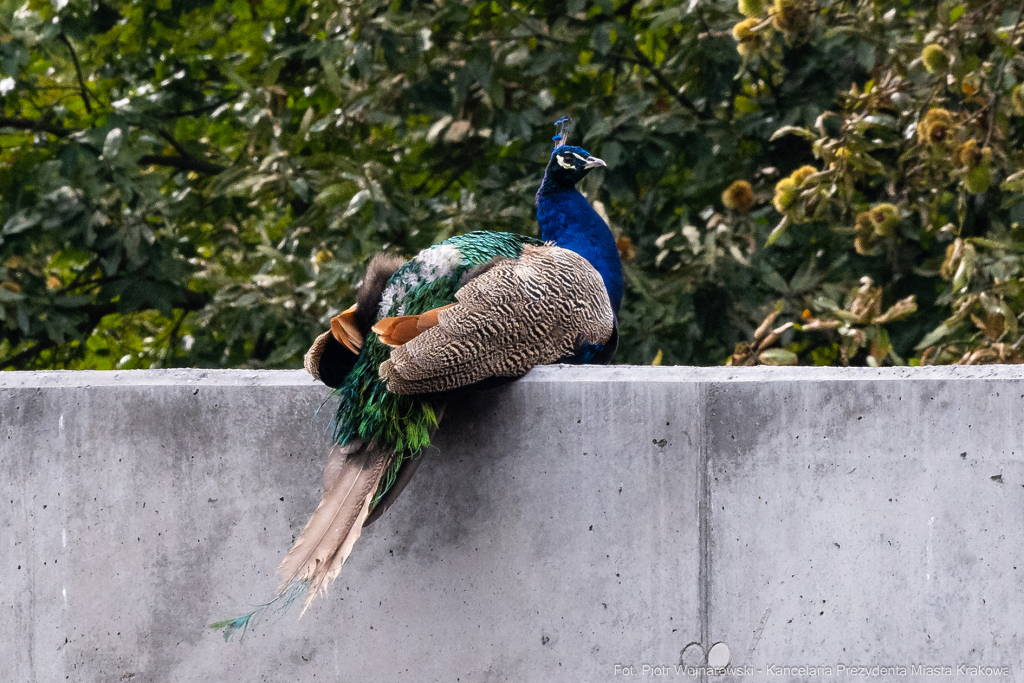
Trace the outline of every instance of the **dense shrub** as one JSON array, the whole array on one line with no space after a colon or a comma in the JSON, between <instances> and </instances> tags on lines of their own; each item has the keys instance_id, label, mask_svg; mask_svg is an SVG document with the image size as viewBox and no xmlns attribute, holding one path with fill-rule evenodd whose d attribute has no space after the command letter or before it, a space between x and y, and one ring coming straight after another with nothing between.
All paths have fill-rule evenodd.
<instances>
[{"instance_id":1,"label":"dense shrub","mask_svg":"<svg viewBox=\"0 0 1024 683\"><path fill-rule=\"evenodd\" d=\"M1017 362L1022 359L1017 321L1024 308L1021 274L1024 245L1024 63L1020 4L1008 2L736 1L493 1L119 0L0 0L0 367L297 366L308 343L349 300L370 255L381 248L407 254L454 233L480 228L535 233L531 201L549 152L552 121L567 113L578 120L576 141L609 163L582 187L618 234L628 278L619 362L864 364Z\"/></svg>"}]
</instances>

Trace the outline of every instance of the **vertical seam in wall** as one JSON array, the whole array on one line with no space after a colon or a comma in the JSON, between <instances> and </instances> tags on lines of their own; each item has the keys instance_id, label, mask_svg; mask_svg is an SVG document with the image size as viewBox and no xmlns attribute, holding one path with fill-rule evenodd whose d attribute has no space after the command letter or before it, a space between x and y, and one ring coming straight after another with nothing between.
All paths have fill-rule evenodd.
<instances>
[{"instance_id":1,"label":"vertical seam in wall","mask_svg":"<svg viewBox=\"0 0 1024 683\"><path fill-rule=\"evenodd\" d=\"M710 586L711 568L710 545L710 485L708 471L708 461L707 390L706 383L700 382L698 386L698 456L697 460L698 504L699 561L698 578L699 590L698 597L699 603L700 639L705 661L701 671L701 683L707 683L707 654L710 648Z\"/></svg>"}]
</instances>

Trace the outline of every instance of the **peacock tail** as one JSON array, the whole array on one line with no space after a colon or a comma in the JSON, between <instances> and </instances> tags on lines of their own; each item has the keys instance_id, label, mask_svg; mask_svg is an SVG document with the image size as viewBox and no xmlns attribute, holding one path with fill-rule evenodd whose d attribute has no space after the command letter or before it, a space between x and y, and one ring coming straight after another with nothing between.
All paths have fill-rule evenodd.
<instances>
[{"instance_id":1,"label":"peacock tail","mask_svg":"<svg viewBox=\"0 0 1024 683\"><path fill-rule=\"evenodd\" d=\"M429 445L449 391L518 378L540 363L609 363L617 342L617 314L622 294L622 275L617 248L607 225L575 188L590 169L607 165L581 148L565 145L571 122L563 118L536 201L538 222L543 241L511 233L477 232L456 236L424 250L407 262L393 255L379 254L370 261L354 305L331 319L331 330L320 335L304 357L305 368L318 380L334 388L338 403L334 421L333 444L325 467L322 499L277 570L281 578L276 597L245 616L216 623L228 638L234 632L244 633L263 613L282 610L303 595L305 611L339 574L363 528L387 510L416 471L418 454Z\"/></svg>"},{"instance_id":2,"label":"peacock tail","mask_svg":"<svg viewBox=\"0 0 1024 683\"><path fill-rule=\"evenodd\" d=\"M334 441L343 446L355 437L393 450L395 454L384 474L371 505L371 510L392 485L402 465L430 445L430 436L438 424L436 402L430 398L390 393L379 374L379 367L389 358L392 348L380 342L377 334L371 332L365 338L358 360L344 382L333 393L339 400L334 423ZM541 245L538 239L510 233L478 231L452 237L421 252L398 269L388 281L376 318L419 314L455 301L455 294L462 285L462 278L473 268L500 258L518 259L526 244Z\"/></svg>"}]
</instances>

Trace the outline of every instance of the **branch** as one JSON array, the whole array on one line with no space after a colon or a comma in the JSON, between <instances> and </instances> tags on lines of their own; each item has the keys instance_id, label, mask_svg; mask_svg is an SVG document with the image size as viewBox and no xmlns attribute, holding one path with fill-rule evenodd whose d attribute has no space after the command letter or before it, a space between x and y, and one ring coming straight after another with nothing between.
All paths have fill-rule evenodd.
<instances>
[{"instance_id":1,"label":"branch","mask_svg":"<svg viewBox=\"0 0 1024 683\"><path fill-rule=\"evenodd\" d=\"M154 118L161 120L173 119L188 116L193 116L209 112L214 110L225 104L232 102L240 96L236 94L221 101L193 109L177 112L173 112L155 115Z\"/></svg>"},{"instance_id":2,"label":"branch","mask_svg":"<svg viewBox=\"0 0 1024 683\"><path fill-rule=\"evenodd\" d=\"M152 165L169 167L177 169L181 171L192 171L212 175L216 175L226 170L226 167L189 156L147 155L141 156L138 162L140 166L145 166Z\"/></svg>"},{"instance_id":3,"label":"branch","mask_svg":"<svg viewBox=\"0 0 1024 683\"><path fill-rule=\"evenodd\" d=\"M170 158L177 160L173 163L165 163L161 165L174 166L186 170L191 170L214 175L222 172L227 168L217 164L192 156L172 135L161 129L155 131L172 146L177 151L180 156L180 160L175 157L155 157L166 159ZM160 164L160 162L150 161L148 163ZM143 158L149 159L153 157L148 156Z\"/></svg>"},{"instance_id":4,"label":"branch","mask_svg":"<svg viewBox=\"0 0 1024 683\"><path fill-rule=\"evenodd\" d=\"M649 72L664 90L671 94L684 108L688 109L699 118L707 120L714 117L698 108L685 94L681 93L641 50L637 49L633 51L636 57L622 54L613 55L637 64Z\"/></svg>"},{"instance_id":5,"label":"branch","mask_svg":"<svg viewBox=\"0 0 1024 683\"><path fill-rule=\"evenodd\" d=\"M92 114L92 108L90 102L88 90L85 83L78 58L74 49L71 43L65 34L62 32L57 36L68 48L74 64L81 92L81 94L85 107L87 113Z\"/></svg>"},{"instance_id":6,"label":"branch","mask_svg":"<svg viewBox=\"0 0 1024 683\"><path fill-rule=\"evenodd\" d=\"M178 152L180 156L150 155L145 155L140 158L138 163L143 166L154 165L176 168L183 171L192 171L212 175L222 173L227 167L197 158L189 154L179 143L166 133L158 131ZM67 137L76 131L46 121L4 117L0 117L0 128L11 128L22 130L46 132L60 138Z\"/></svg>"},{"instance_id":7,"label":"branch","mask_svg":"<svg viewBox=\"0 0 1024 683\"><path fill-rule=\"evenodd\" d=\"M40 120L35 120L5 117L0 116L0 128L11 128L23 130L46 132L60 138L66 137L76 131L70 130L56 124Z\"/></svg>"}]
</instances>

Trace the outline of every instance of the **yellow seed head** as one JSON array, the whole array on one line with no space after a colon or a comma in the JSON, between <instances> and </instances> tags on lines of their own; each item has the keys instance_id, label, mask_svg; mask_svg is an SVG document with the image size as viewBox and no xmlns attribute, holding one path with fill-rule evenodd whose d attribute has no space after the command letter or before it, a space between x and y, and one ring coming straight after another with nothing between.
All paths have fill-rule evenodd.
<instances>
[{"instance_id":1,"label":"yellow seed head","mask_svg":"<svg viewBox=\"0 0 1024 683\"><path fill-rule=\"evenodd\" d=\"M955 148L952 155L952 159L954 166L970 170L982 165L988 165L991 161L992 155L992 151L990 147L979 148L976 139L970 139Z\"/></svg>"},{"instance_id":2,"label":"yellow seed head","mask_svg":"<svg viewBox=\"0 0 1024 683\"><path fill-rule=\"evenodd\" d=\"M892 235L900 220L899 211L896 206L890 203L882 203L874 206L870 211L870 219L874 229L875 234L882 236L888 236Z\"/></svg>"},{"instance_id":3,"label":"yellow seed head","mask_svg":"<svg viewBox=\"0 0 1024 683\"><path fill-rule=\"evenodd\" d=\"M928 72L933 75L940 72L944 72L947 69L949 62L948 58L942 47L936 44L930 44L925 46L921 53L921 59L923 64Z\"/></svg>"},{"instance_id":4,"label":"yellow seed head","mask_svg":"<svg viewBox=\"0 0 1024 683\"><path fill-rule=\"evenodd\" d=\"M874 255L877 242L876 237L873 232L866 235L860 235L855 238L854 243L855 251L862 256L870 256Z\"/></svg>"},{"instance_id":5,"label":"yellow seed head","mask_svg":"<svg viewBox=\"0 0 1024 683\"><path fill-rule=\"evenodd\" d=\"M754 196L751 184L745 180L736 180L722 193L722 202L725 207L735 210L741 213L747 213L754 205Z\"/></svg>"},{"instance_id":6,"label":"yellow seed head","mask_svg":"<svg viewBox=\"0 0 1024 683\"><path fill-rule=\"evenodd\" d=\"M807 28L808 18L806 10L798 4L797 0L774 0L771 12L773 28L784 33L797 33Z\"/></svg>"},{"instance_id":7,"label":"yellow seed head","mask_svg":"<svg viewBox=\"0 0 1024 683\"><path fill-rule=\"evenodd\" d=\"M812 166L806 165L799 168L792 173L790 177L798 187L802 186L805 180L812 175L818 172L818 170Z\"/></svg>"},{"instance_id":8,"label":"yellow seed head","mask_svg":"<svg viewBox=\"0 0 1024 683\"><path fill-rule=\"evenodd\" d=\"M1024 86L1018 84L1011 93L1011 101L1016 115L1024 116Z\"/></svg>"},{"instance_id":9,"label":"yellow seed head","mask_svg":"<svg viewBox=\"0 0 1024 683\"><path fill-rule=\"evenodd\" d=\"M918 139L920 143L935 145L943 144L949 140L957 125L955 116L947 110L940 108L936 108L928 111L918 126Z\"/></svg>"},{"instance_id":10,"label":"yellow seed head","mask_svg":"<svg viewBox=\"0 0 1024 683\"><path fill-rule=\"evenodd\" d=\"M763 39L761 35L752 30L761 22L755 17L750 17L739 22L732 28L732 34L737 43L737 50L741 56L747 56L758 51L763 44Z\"/></svg>"},{"instance_id":11,"label":"yellow seed head","mask_svg":"<svg viewBox=\"0 0 1024 683\"><path fill-rule=\"evenodd\" d=\"M855 221L855 234L858 236L870 236L874 234L874 226L871 217L871 212L865 211L858 214Z\"/></svg>"},{"instance_id":12,"label":"yellow seed head","mask_svg":"<svg viewBox=\"0 0 1024 683\"><path fill-rule=\"evenodd\" d=\"M775 194L773 198L773 204L777 211L784 214L796 198L797 194L797 185L790 176L779 181L775 187Z\"/></svg>"}]
</instances>

